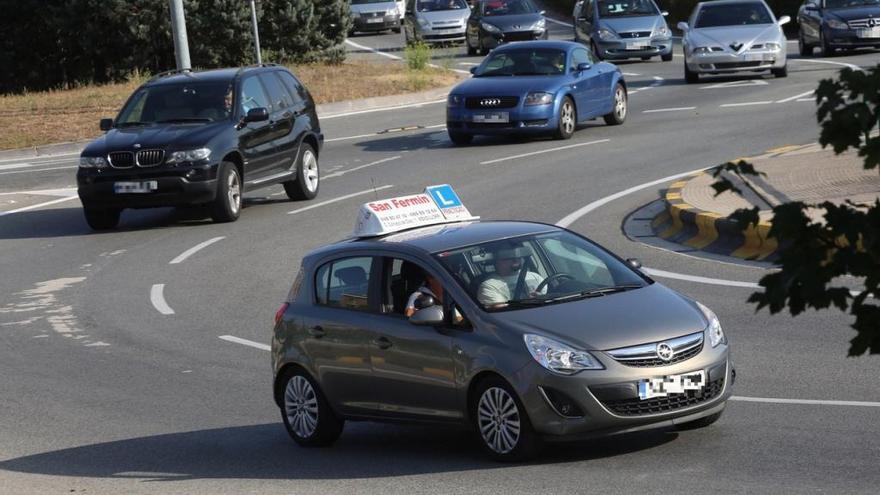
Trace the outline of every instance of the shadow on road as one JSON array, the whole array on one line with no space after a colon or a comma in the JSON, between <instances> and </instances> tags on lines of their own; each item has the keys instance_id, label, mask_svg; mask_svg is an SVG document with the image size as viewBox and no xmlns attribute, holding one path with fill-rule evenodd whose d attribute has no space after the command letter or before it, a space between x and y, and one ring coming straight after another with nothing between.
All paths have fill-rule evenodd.
<instances>
[{"instance_id":1,"label":"shadow on road","mask_svg":"<svg viewBox=\"0 0 880 495\"><path fill-rule=\"evenodd\" d=\"M346 432L332 448L306 449L296 446L285 434L280 424L273 423L161 435L96 444L21 457L0 462L0 469L25 473L92 478L142 478L153 481L170 481L200 479L341 479L374 478L441 472L502 468L510 465L493 462L484 457L472 437L463 430L381 425L354 425L346 428ZM655 432L599 440L588 443L564 444L547 450L536 464L581 461L623 455L660 446L677 438L675 433Z\"/></svg>"}]
</instances>

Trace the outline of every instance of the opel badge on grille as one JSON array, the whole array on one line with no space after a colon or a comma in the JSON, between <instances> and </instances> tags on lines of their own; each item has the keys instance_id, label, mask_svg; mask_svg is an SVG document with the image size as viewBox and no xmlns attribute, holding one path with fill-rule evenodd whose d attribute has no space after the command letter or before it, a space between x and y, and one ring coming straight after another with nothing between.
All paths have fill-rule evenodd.
<instances>
[{"instance_id":1,"label":"opel badge on grille","mask_svg":"<svg viewBox=\"0 0 880 495\"><path fill-rule=\"evenodd\" d=\"M664 342L657 345L656 353L659 358L664 361L670 361L674 355L674 350L666 343Z\"/></svg>"}]
</instances>

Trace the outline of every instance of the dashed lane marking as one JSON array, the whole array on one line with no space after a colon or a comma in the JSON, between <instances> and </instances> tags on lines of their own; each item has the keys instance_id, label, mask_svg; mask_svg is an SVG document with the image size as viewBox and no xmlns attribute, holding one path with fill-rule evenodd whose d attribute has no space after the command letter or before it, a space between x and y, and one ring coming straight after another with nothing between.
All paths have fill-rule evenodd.
<instances>
[{"instance_id":1,"label":"dashed lane marking","mask_svg":"<svg viewBox=\"0 0 880 495\"><path fill-rule=\"evenodd\" d=\"M225 236L219 236L208 240L201 243L185 251L179 255L169 262L169 264L178 264L184 261L191 256L202 249L221 240L225 239Z\"/></svg>"},{"instance_id":2,"label":"dashed lane marking","mask_svg":"<svg viewBox=\"0 0 880 495\"><path fill-rule=\"evenodd\" d=\"M269 345L233 336L227 335L222 335L217 338L225 341L251 347L265 351L270 351L271 349Z\"/></svg>"},{"instance_id":3,"label":"dashed lane marking","mask_svg":"<svg viewBox=\"0 0 880 495\"><path fill-rule=\"evenodd\" d=\"M376 192L393 187L393 185L384 185L382 186L346 195L311 205L288 212L288 214L295 214L299 213L330 204L346 200L351 198Z\"/></svg>"},{"instance_id":4,"label":"dashed lane marking","mask_svg":"<svg viewBox=\"0 0 880 495\"><path fill-rule=\"evenodd\" d=\"M74 195L36 204L25 207L12 210L8 211L0 211L0 217L16 213L23 212L40 208L45 206L49 206L55 204L68 201L75 199L78 199L78 196Z\"/></svg>"},{"instance_id":5,"label":"dashed lane marking","mask_svg":"<svg viewBox=\"0 0 880 495\"><path fill-rule=\"evenodd\" d=\"M174 310L166 303L164 296L164 290L165 284L155 284L151 287L150 296L151 302L156 310L163 315L170 315L175 314Z\"/></svg>"},{"instance_id":6,"label":"dashed lane marking","mask_svg":"<svg viewBox=\"0 0 880 495\"><path fill-rule=\"evenodd\" d=\"M720 107L723 108L741 107L748 106L766 105L774 103L773 101L753 101L751 102L731 103L725 104L721 104Z\"/></svg>"},{"instance_id":7,"label":"dashed lane marking","mask_svg":"<svg viewBox=\"0 0 880 495\"><path fill-rule=\"evenodd\" d=\"M0 175L14 174L29 173L35 173L48 171L59 170L65 169L78 168L78 166L74 165L72 166L66 166L46 168L31 168L20 170L16 170L10 171L0 172Z\"/></svg>"},{"instance_id":8,"label":"dashed lane marking","mask_svg":"<svg viewBox=\"0 0 880 495\"><path fill-rule=\"evenodd\" d=\"M448 99L445 98L441 99L423 102L399 105L362 110L320 116L320 120L325 120L356 115L379 112L396 110L400 109L420 107L442 103L446 103Z\"/></svg>"},{"instance_id":9,"label":"dashed lane marking","mask_svg":"<svg viewBox=\"0 0 880 495\"><path fill-rule=\"evenodd\" d=\"M689 107L665 108L646 110L644 110L643 113L655 113L668 112L687 111L694 110L698 107L693 106Z\"/></svg>"},{"instance_id":10,"label":"dashed lane marking","mask_svg":"<svg viewBox=\"0 0 880 495\"><path fill-rule=\"evenodd\" d=\"M396 160L402 158L399 154L398 156L389 157L382 159L366 164L348 169L332 173L324 176L324 180L345 175L352 172L377 165L388 162Z\"/></svg>"},{"instance_id":11,"label":"dashed lane marking","mask_svg":"<svg viewBox=\"0 0 880 495\"><path fill-rule=\"evenodd\" d=\"M739 396L731 396L730 400L736 401L783 404L818 405L846 406L865 407L880 407L880 402L860 401L824 400L797 399L777 398L749 397Z\"/></svg>"},{"instance_id":12,"label":"dashed lane marking","mask_svg":"<svg viewBox=\"0 0 880 495\"><path fill-rule=\"evenodd\" d=\"M797 100L798 101L803 98L810 95L814 95L814 90L810 90L800 94L790 97L776 101L776 103L786 103ZM808 101L815 101L811 98L809 98Z\"/></svg>"},{"instance_id":13,"label":"dashed lane marking","mask_svg":"<svg viewBox=\"0 0 880 495\"><path fill-rule=\"evenodd\" d=\"M602 143L609 142L611 139L602 139L593 141L548 149L516 155L480 162L480 165L487 165L522 158L543 154L559 151Z\"/></svg>"}]
</instances>

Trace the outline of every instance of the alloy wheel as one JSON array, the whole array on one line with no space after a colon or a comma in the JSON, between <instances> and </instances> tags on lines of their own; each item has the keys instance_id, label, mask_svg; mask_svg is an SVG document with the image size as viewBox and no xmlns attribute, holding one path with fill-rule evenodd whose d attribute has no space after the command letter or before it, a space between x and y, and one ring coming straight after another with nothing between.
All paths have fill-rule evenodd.
<instances>
[{"instance_id":1,"label":"alloy wheel","mask_svg":"<svg viewBox=\"0 0 880 495\"><path fill-rule=\"evenodd\" d=\"M318 186L319 178L318 161L314 154L311 150L306 150L303 156L303 174L305 186L310 192L314 192Z\"/></svg>"},{"instance_id":2,"label":"alloy wheel","mask_svg":"<svg viewBox=\"0 0 880 495\"><path fill-rule=\"evenodd\" d=\"M615 91L615 112L616 116L619 121L623 121L627 114L627 99L625 91L623 87L618 85Z\"/></svg>"},{"instance_id":3,"label":"alloy wheel","mask_svg":"<svg viewBox=\"0 0 880 495\"><path fill-rule=\"evenodd\" d=\"M561 124L565 133L570 134L574 132L575 128L575 123L574 110L573 105L568 101L564 101L561 111Z\"/></svg>"},{"instance_id":4,"label":"alloy wheel","mask_svg":"<svg viewBox=\"0 0 880 495\"><path fill-rule=\"evenodd\" d=\"M289 425L298 436L304 439L311 437L316 431L318 423L318 403L316 394L310 382L304 377L299 374L290 379L285 389L284 400L285 411Z\"/></svg>"},{"instance_id":5,"label":"alloy wheel","mask_svg":"<svg viewBox=\"0 0 880 495\"><path fill-rule=\"evenodd\" d=\"M227 190L229 206L233 213L234 214L238 212L241 206L241 188L239 178L237 173L233 172L228 175Z\"/></svg>"},{"instance_id":6,"label":"alloy wheel","mask_svg":"<svg viewBox=\"0 0 880 495\"><path fill-rule=\"evenodd\" d=\"M478 404L478 426L482 437L486 445L494 452L498 454L507 454L514 450L519 443L521 430L520 415L516 402L507 391L499 387L490 387L482 395Z\"/></svg>"}]
</instances>

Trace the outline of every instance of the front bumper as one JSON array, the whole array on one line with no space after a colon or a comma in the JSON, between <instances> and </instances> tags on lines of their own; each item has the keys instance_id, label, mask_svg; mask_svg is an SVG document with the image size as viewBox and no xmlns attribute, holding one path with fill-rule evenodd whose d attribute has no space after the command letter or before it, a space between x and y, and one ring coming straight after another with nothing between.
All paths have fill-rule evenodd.
<instances>
[{"instance_id":1,"label":"front bumper","mask_svg":"<svg viewBox=\"0 0 880 495\"><path fill-rule=\"evenodd\" d=\"M451 28L425 28L418 25L417 32L417 36L419 40L430 43L457 42L461 42L465 41L465 34L466 32L464 26L458 26Z\"/></svg>"},{"instance_id":2,"label":"front bumper","mask_svg":"<svg viewBox=\"0 0 880 495\"><path fill-rule=\"evenodd\" d=\"M148 169L79 169L77 174L78 194L84 207L99 208L145 208L204 204L214 200L217 193L217 164L209 165L183 167ZM137 182L150 180L157 181L158 190L148 193L114 193L115 182Z\"/></svg>"},{"instance_id":3,"label":"front bumper","mask_svg":"<svg viewBox=\"0 0 880 495\"><path fill-rule=\"evenodd\" d=\"M843 30L833 29L826 27L823 34L829 46L833 48L850 48L873 47L880 47L880 37L859 37L858 30L850 29Z\"/></svg>"},{"instance_id":4,"label":"front bumper","mask_svg":"<svg viewBox=\"0 0 880 495\"><path fill-rule=\"evenodd\" d=\"M484 49L492 49L503 44L508 42L519 41L546 40L549 36L549 31L545 29L539 30L520 31L496 33L483 30L481 40Z\"/></svg>"},{"instance_id":5,"label":"front bumper","mask_svg":"<svg viewBox=\"0 0 880 495\"><path fill-rule=\"evenodd\" d=\"M386 16L382 17L354 17L353 30L359 32L382 31L384 30L400 28L401 26L400 18L397 16Z\"/></svg>"},{"instance_id":6,"label":"front bumper","mask_svg":"<svg viewBox=\"0 0 880 495\"><path fill-rule=\"evenodd\" d=\"M535 430L550 441L576 440L604 435L623 433L674 426L722 411L731 392L735 376L727 345L714 348L706 348L693 358L666 367L640 368L626 366L600 353L607 369L586 371L573 376L562 376L551 373L533 361L519 372L512 381L521 386L518 392ZM705 369L708 383L700 392L688 392L663 398L638 400L638 379L688 373ZM563 415L550 397L554 397L558 405L560 397L576 405L581 413L568 417Z\"/></svg>"},{"instance_id":7,"label":"front bumper","mask_svg":"<svg viewBox=\"0 0 880 495\"><path fill-rule=\"evenodd\" d=\"M468 109L463 106L447 108L447 127L448 131L477 135L498 135L514 133L521 134L541 134L553 132L558 128L558 121L554 104L525 106L520 101L516 107L492 109ZM475 114L507 113L509 122L497 123L475 122Z\"/></svg>"},{"instance_id":8,"label":"front bumper","mask_svg":"<svg viewBox=\"0 0 880 495\"><path fill-rule=\"evenodd\" d=\"M650 57L664 55L669 55L673 49L673 41L670 37L666 39L659 38L651 39L647 47L632 47L632 43L637 39L624 40L602 41L597 41L597 45L600 55L604 59L620 59Z\"/></svg>"},{"instance_id":9,"label":"front bumper","mask_svg":"<svg viewBox=\"0 0 880 495\"><path fill-rule=\"evenodd\" d=\"M713 52L706 54L696 54L690 53L685 57L688 68L693 72L715 74L765 70L783 68L786 64L786 57L784 48L779 50L747 52L742 54L737 54L726 52Z\"/></svg>"}]
</instances>

